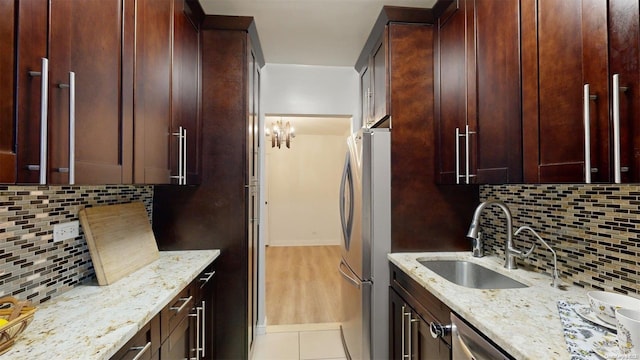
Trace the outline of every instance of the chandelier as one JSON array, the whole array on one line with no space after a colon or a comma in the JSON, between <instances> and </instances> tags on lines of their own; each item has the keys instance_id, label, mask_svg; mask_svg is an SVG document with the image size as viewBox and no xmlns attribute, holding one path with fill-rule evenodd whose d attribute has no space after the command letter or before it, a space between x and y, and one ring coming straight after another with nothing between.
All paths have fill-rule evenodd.
<instances>
[{"instance_id":1,"label":"chandelier","mask_svg":"<svg viewBox=\"0 0 640 360\"><path fill-rule=\"evenodd\" d=\"M272 147L276 147L281 148L281 145L284 143L287 148L291 148L291 139L295 137L295 131L288 120L284 126L281 118L280 120L271 123L271 126L266 129L266 136L271 136L271 143Z\"/></svg>"}]
</instances>

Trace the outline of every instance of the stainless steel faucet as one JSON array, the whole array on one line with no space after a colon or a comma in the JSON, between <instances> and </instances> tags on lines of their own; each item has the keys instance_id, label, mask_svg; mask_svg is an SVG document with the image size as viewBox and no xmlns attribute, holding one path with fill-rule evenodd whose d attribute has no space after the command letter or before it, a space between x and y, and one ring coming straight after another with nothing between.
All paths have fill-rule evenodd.
<instances>
[{"instance_id":1,"label":"stainless steel faucet","mask_svg":"<svg viewBox=\"0 0 640 360\"><path fill-rule=\"evenodd\" d=\"M506 204L500 201L491 200L479 204L474 213L467 235L473 242L473 256L478 257L483 256L481 234L479 231L479 219L482 212L488 205L495 205L502 209L506 217L506 226L505 259L505 263L504 267L508 269L517 269L516 257L524 258L530 255L533 250L533 247L525 253L513 247L512 215Z\"/></svg>"},{"instance_id":2,"label":"stainless steel faucet","mask_svg":"<svg viewBox=\"0 0 640 360\"><path fill-rule=\"evenodd\" d=\"M557 266L557 258L556 253L550 245L544 240L542 238L535 230L528 226L522 226L515 232L514 236L516 236L523 230L528 230L533 233L534 236L548 248L551 252L553 256L553 264L552 281L551 285L555 288L560 288L561 280L560 282L559 274Z\"/></svg>"}]
</instances>

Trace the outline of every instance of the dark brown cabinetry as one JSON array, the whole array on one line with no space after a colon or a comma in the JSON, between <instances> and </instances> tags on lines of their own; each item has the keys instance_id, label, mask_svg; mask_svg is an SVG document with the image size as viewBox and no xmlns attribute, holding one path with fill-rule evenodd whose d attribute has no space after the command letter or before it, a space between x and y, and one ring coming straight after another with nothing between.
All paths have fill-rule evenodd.
<instances>
[{"instance_id":1,"label":"dark brown cabinetry","mask_svg":"<svg viewBox=\"0 0 640 360\"><path fill-rule=\"evenodd\" d=\"M181 291L160 313L161 324L160 329L160 337L161 341L160 356L162 360L175 360L196 357L195 338L193 335L195 323L191 318L195 318L195 298L196 286L192 284Z\"/></svg>"},{"instance_id":2,"label":"dark brown cabinetry","mask_svg":"<svg viewBox=\"0 0 640 360\"><path fill-rule=\"evenodd\" d=\"M200 55L198 27L190 22L189 14L193 13L185 0L109 0L103 1L57 0L11 1L3 0L0 9L7 20L0 29L1 66L3 71L1 92L2 130L0 134L0 183L93 184L128 183L170 183L170 173L186 173L181 183L197 183L200 169L199 93ZM170 147L172 135L181 128L187 129L188 139L181 150L176 140Z\"/></svg>"},{"instance_id":3,"label":"dark brown cabinetry","mask_svg":"<svg viewBox=\"0 0 640 360\"><path fill-rule=\"evenodd\" d=\"M436 74L436 87L437 161L438 183L446 184L493 183L512 183L522 181L522 149L520 55L520 0L495 1L489 0L460 0L453 2L438 20L435 48Z\"/></svg>"},{"instance_id":4,"label":"dark brown cabinetry","mask_svg":"<svg viewBox=\"0 0 640 360\"><path fill-rule=\"evenodd\" d=\"M195 319L193 325L192 335L195 343L194 348L198 353L195 357L204 360L215 359L215 335L214 331L215 317L215 271L212 265L204 271L194 280L195 294L195 303L194 307Z\"/></svg>"},{"instance_id":5,"label":"dark brown cabinetry","mask_svg":"<svg viewBox=\"0 0 640 360\"><path fill-rule=\"evenodd\" d=\"M130 360L134 359L145 360L160 360L160 355L159 351L160 343L160 317L158 314L148 323L114 355L110 358L113 360Z\"/></svg>"},{"instance_id":6,"label":"dark brown cabinetry","mask_svg":"<svg viewBox=\"0 0 640 360\"><path fill-rule=\"evenodd\" d=\"M58 0L17 2L17 55L15 92L17 127L17 182L36 183L44 181L48 183L105 183L126 181L130 174L126 172L123 162L125 158L116 144L121 144L125 124L121 123L119 90L121 67L123 2L116 0L92 2ZM44 120L48 126L44 131L40 130Z\"/></svg>"},{"instance_id":7,"label":"dark brown cabinetry","mask_svg":"<svg viewBox=\"0 0 640 360\"><path fill-rule=\"evenodd\" d=\"M389 115L388 76L388 33L385 31L375 43L371 52L366 59L366 63L360 73L361 98L362 100L362 126L369 127L373 127L388 119Z\"/></svg>"},{"instance_id":8,"label":"dark brown cabinetry","mask_svg":"<svg viewBox=\"0 0 640 360\"><path fill-rule=\"evenodd\" d=\"M525 178L526 182L588 182L590 177L593 182L627 182L640 180L639 156L640 150L638 120L640 105L639 87L640 71L638 67L639 47L638 1L578 1L522 0L522 16L523 109Z\"/></svg>"},{"instance_id":9,"label":"dark brown cabinetry","mask_svg":"<svg viewBox=\"0 0 640 360\"><path fill-rule=\"evenodd\" d=\"M134 183L154 183L158 184L169 183L170 174L169 146L171 114L171 57L172 0L138 0L136 14L135 80L134 91Z\"/></svg>"},{"instance_id":10,"label":"dark brown cabinetry","mask_svg":"<svg viewBox=\"0 0 640 360\"><path fill-rule=\"evenodd\" d=\"M260 69L264 64L253 17L203 16L200 26L202 57L202 167L200 186L194 187L156 186L154 191L153 228L160 249L221 249L221 255L216 261L217 271L215 285L217 295L215 303L215 357L226 359L248 359L256 327L258 218L257 177L259 169L256 159L260 139L250 134L257 134L259 107Z\"/></svg>"},{"instance_id":11,"label":"dark brown cabinetry","mask_svg":"<svg viewBox=\"0 0 640 360\"><path fill-rule=\"evenodd\" d=\"M172 89L171 104L172 110L170 152L171 176L173 183L184 184L197 184L200 180L201 163L200 152L201 139L199 106L200 102L200 38L199 25L187 16L190 10L186 0L174 0L172 56ZM184 132L183 137L180 141L180 131Z\"/></svg>"},{"instance_id":12,"label":"dark brown cabinetry","mask_svg":"<svg viewBox=\"0 0 640 360\"><path fill-rule=\"evenodd\" d=\"M387 60L383 73L388 83L386 93L391 130L391 248L393 252L420 250L445 250L468 249L470 245L463 234L478 199L477 187L454 187L438 186L436 182L434 104L434 14L428 9L401 8L385 6L382 11L356 64L356 69L361 75L366 67L371 72L370 58L373 53L385 52ZM385 46L379 45L381 38Z\"/></svg>"},{"instance_id":13,"label":"dark brown cabinetry","mask_svg":"<svg viewBox=\"0 0 640 360\"><path fill-rule=\"evenodd\" d=\"M391 285L389 292L390 359L414 359L447 360L451 359L451 333L435 338L431 336L430 326L441 326L450 323L449 316L450 310L440 301L401 271L395 265L391 264Z\"/></svg>"},{"instance_id":14,"label":"dark brown cabinetry","mask_svg":"<svg viewBox=\"0 0 640 360\"><path fill-rule=\"evenodd\" d=\"M14 109L14 98L13 94L14 86L14 57L5 55L15 53L15 0L0 0L0 16L3 20L0 24L0 53L3 54L0 58L0 183L12 183L16 181L15 125Z\"/></svg>"}]
</instances>

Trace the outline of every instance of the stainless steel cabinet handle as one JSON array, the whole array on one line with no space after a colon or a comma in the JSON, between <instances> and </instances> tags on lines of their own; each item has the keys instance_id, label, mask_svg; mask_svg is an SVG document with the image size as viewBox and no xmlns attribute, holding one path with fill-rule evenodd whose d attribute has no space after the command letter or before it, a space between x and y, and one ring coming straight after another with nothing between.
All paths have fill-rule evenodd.
<instances>
[{"instance_id":1,"label":"stainless steel cabinet handle","mask_svg":"<svg viewBox=\"0 0 640 360\"><path fill-rule=\"evenodd\" d=\"M48 146L47 142L48 136L48 113L47 115L48 107L48 58L42 58L41 72L31 71L28 74L33 77L37 76L41 76L41 84L40 129L40 165L27 165L27 169L31 171L39 171L39 183L42 185L46 184L47 174L47 156Z\"/></svg>"},{"instance_id":2,"label":"stainless steel cabinet handle","mask_svg":"<svg viewBox=\"0 0 640 360\"><path fill-rule=\"evenodd\" d=\"M182 150L183 156L183 160L182 167L183 165L182 172L182 178L183 182L182 185L186 185L187 183L187 132L186 128L183 128L183 152Z\"/></svg>"},{"instance_id":3,"label":"stainless steel cabinet handle","mask_svg":"<svg viewBox=\"0 0 640 360\"><path fill-rule=\"evenodd\" d=\"M178 140L178 175L172 176L170 177L177 179L178 185L183 185L184 180L183 171L183 157L184 145L183 128L184 127L180 126L177 132L172 133L173 136L177 136Z\"/></svg>"},{"instance_id":4,"label":"stainless steel cabinet handle","mask_svg":"<svg viewBox=\"0 0 640 360\"><path fill-rule=\"evenodd\" d=\"M201 352L203 359L206 355L206 301L204 300L203 299L202 303L201 330L202 336Z\"/></svg>"},{"instance_id":5,"label":"stainless steel cabinet handle","mask_svg":"<svg viewBox=\"0 0 640 360\"><path fill-rule=\"evenodd\" d=\"M459 128L456 128L455 133L455 170L456 184L460 184L460 172L459 143L460 133Z\"/></svg>"},{"instance_id":6,"label":"stainless steel cabinet handle","mask_svg":"<svg viewBox=\"0 0 640 360\"><path fill-rule=\"evenodd\" d=\"M151 342L147 342L144 347L134 347L130 348L130 351L138 351L138 352L132 360L140 360L145 353L151 348Z\"/></svg>"},{"instance_id":7,"label":"stainless steel cabinet handle","mask_svg":"<svg viewBox=\"0 0 640 360\"><path fill-rule=\"evenodd\" d=\"M470 131L468 123L465 127L465 133L460 135L460 129L456 128L455 136L455 140L456 166L456 184L460 184L460 178L463 177L465 178L465 183L470 185L470 178L476 176L470 174L470 135L477 132ZM465 175L460 175L460 165L459 142L459 137L465 137Z\"/></svg>"},{"instance_id":8,"label":"stainless steel cabinet handle","mask_svg":"<svg viewBox=\"0 0 640 360\"><path fill-rule=\"evenodd\" d=\"M200 288L201 288L209 282L214 275L215 274L215 271L203 274L206 276L204 277L199 278L199 282L200 280L202 282Z\"/></svg>"},{"instance_id":9,"label":"stainless steel cabinet handle","mask_svg":"<svg viewBox=\"0 0 640 360\"><path fill-rule=\"evenodd\" d=\"M590 93L589 84L585 84L583 91L583 105L584 127L584 153L585 183L590 184L591 182L591 159L590 146L591 142L590 137Z\"/></svg>"},{"instance_id":10,"label":"stainless steel cabinet handle","mask_svg":"<svg viewBox=\"0 0 640 360\"><path fill-rule=\"evenodd\" d=\"M69 163L68 168L62 167L54 170L61 173L68 173L68 180L71 185L75 183L75 124L76 120L75 115L75 72L69 72L69 84L58 84L58 89L69 89Z\"/></svg>"},{"instance_id":11,"label":"stainless steel cabinet handle","mask_svg":"<svg viewBox=\"0 0 640 360\"><path fill-rule=\"evenodd\" d=\"M402 357L404 358L408 358L410 357L406 350L406 344L405 337L406 339L405 328L406 330L405 318L408 314L410 317L411 313L406 311L406 306L402 304L401 311L401 341ZM408 335L411 336L411 334Z\"/></svg>"},{"instance_id":12,"label":"stainless steel cabinet handle","mask_svg":"<svg viewBox=\"0 0 640 360\"><path fill-rule=\"evenodd\" d=\"M613 100L613 137L614 143L613 147L614 155L614 182L617 184L621 183L621 172L620 143L620 91L619 74L614 74L613 77L612 102Z\"/></svg>"},{"instance_id":13,"label":"stainless steel cabinet handle","mask_svg":"<svg viewBox=\"0 0 640 360\"><path fill-rule=\"evenodd\" d=\"M189 314L190 317L196 317L196 335L195 339L196 341L195 348L191 350L194 351L196 355L196 360L200 360L201 348L201 339L200 335L201 331L201 315L202 307L197 307L195 308L196 312L195 314Z\"/></svg>"},{"instance_id":14,"label":"stainless steel cabinet handle","mask_svg":"<svg viewBox=\"0 0 640 360\"><path fill-rule=\"evenodd\" d=\"M178 300L183 302L183 303L180 307L174 306L170 307L170 310L172 310L176 312L176 313L180 313L191 301L193 298L193 296L189 296L188 298L181 298Z\"/></svg>"},{"instance_id":15,"label":"stainless steel cabinet handle","mask_svg":"<svg viewBox=\"0 0 640 360\"><path fill-rule=\"evenodd\" d=\"M76 121L75 110L75 96L76 92L75 79L75 72L69 72L69 140L69 175L68 177L70 186L71 185L75 184L75 125Z\"/></svg>"}]
</instances>

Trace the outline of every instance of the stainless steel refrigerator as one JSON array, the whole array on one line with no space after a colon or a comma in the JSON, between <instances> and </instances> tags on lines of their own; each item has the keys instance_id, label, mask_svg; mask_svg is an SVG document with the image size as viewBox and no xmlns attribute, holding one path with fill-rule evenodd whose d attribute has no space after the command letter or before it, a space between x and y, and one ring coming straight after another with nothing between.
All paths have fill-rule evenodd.
<instances>
[{"instance_id":1,"label":"stainless steel refrigerator","mask_svg":"<svg viewBox=\"0 0 640 360\"><path fill-rule=\"evenodd\" d=\"M342 277L341 288L343 312L343 321L341 325L341 335L347 357L351 359L388 359L388 297L389 275L388 262L386 256L390 251L391 242L390 215L390 129L362 129L347 139L348 147L340 189L340 215L342 227L342 240L341 259L339 270Z\"/></svg>"}]
</instances>

